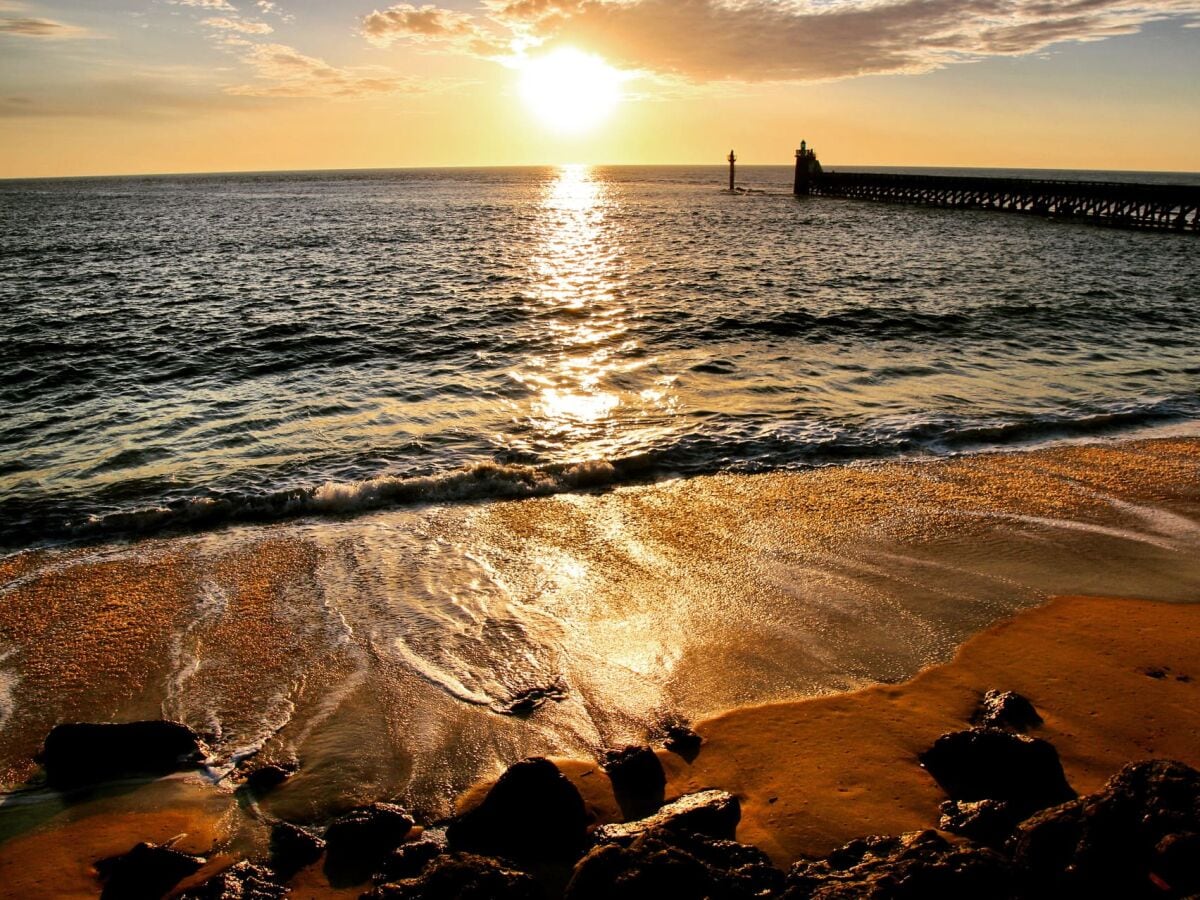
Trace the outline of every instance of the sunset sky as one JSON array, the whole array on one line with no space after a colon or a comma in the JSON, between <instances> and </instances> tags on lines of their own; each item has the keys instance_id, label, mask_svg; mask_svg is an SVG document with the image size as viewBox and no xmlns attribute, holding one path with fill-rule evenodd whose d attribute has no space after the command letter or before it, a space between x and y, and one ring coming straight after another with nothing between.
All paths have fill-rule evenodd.
<instances>
[{"instance_id":1,"label":"sunset sky","mask_svg":"<svg viewBox=\"0 0 1200 900\"><path fill-rule=\"evenodd\" d=\"M1200 171L1200 0L476 0L433 6L304 0L43 0L0 0L0 177L83 174L552 163L719 163L732 146L745 163L788 163L794 146L806 137L831 164L1010 166Z\"/></svg>"}]
</instances>

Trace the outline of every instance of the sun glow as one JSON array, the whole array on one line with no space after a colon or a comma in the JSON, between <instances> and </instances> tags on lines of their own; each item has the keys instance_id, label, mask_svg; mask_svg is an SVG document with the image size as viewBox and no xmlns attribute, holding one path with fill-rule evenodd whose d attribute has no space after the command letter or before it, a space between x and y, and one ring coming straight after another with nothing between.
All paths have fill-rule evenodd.
<instances>
[{"instance_id":1,"label":"sun glow","mask_svg":"<svg viewBox=\"0 0 1200 900\"><path fill-rule=\"evenodd\" d=\"M538 119L550 129L566 134L578 134L594 129L608 117L620 99L622 75L598 57L584 53L574 48L565 47L524 63L520 80L520 94L525 103Z\"/></svg>"}]
</instances>

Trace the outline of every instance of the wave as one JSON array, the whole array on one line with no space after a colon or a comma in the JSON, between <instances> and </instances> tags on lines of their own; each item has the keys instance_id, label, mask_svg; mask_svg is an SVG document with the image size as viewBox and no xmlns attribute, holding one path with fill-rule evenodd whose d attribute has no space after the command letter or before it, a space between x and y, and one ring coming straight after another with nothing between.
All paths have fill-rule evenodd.
<instances>
[{"instance_id":1,"label":"wave","mask_svg":"<svg viewBox=\"0 0 1200 900\"><path fill-rule=\"evenodd\" d=\"M919 455L938 456L1037 445L1061 439L1095 438L1200 418L1198 404L1177 398L1146 405L1080 415L1041 415L1019 419L961 421L947 416L910 421L887 428L824 430L790 435L779 429L742 434L698 432L679 435L664 445L620 458L536 465L483 461L435 474L418 476L392 475L275 490L209 492L151 504L134 493L121 508L87 509L87 501L73 498L11 498L0 501L0 546L17 549L53 542L84 542L198 531L239 524L260 524L305 517L338 517L391 508L428 504L525 499L655 480L662 477L703 475L724 472L745 474Z\"/></svg>"},{"instance_id":2,"label":"wave","mask_svg":"<svg viewBox=\"0 0 1200 900\"><path fill-rule=\"evenodd\" d=\"M992 341L998 333L1018 337L1025 331L1056 332L1078 328L1087 330L1105 326L1130 328L1129 337L1157 341L1172 330L1200 327L1200 310L1188 304L1173 308L1144 309L1136 305L1114 303L1102 305L1089 298L1073 302L1045 303L1018 301L988 304L965 310L927 311L901 306L873 306L818 313L792 309L766 316L722 316L705 323L688 322L686 333L702 340L728 340L731 335L767 334L775 337L806 338L812 342L843 339L916 339L981 337Z\"/></svg>"}]
</instances>

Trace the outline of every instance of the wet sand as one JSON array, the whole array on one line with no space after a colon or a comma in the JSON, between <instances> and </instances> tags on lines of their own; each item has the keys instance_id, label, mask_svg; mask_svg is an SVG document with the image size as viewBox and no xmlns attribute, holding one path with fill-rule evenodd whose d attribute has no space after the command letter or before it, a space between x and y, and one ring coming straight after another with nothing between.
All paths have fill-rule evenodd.
<instances>
[{"instance_id":1,"label":"wet sand","mask_svg":"<svg viewBox=\"0 0 1200 900\"><path fill-rule=\"evenodd\" d=\"M1046 722L1033 732L1057 746L1070 782L1081 793L1096 790L1127 761L1170 757L1200 768L1200 605L1112 598L1062 597L1001 623L968 641L949 663L929 668L900 685L879 685L844 694L738 709L696 724L705 745L691 764L664 750L659 753L669 777L667 796L715 786L737 794L744 810L737 839L761 847L782 867L802 855L822 855L856 836L905 832L935 826L944 795L915 759L939 734L964 727L983 692L993 687L1020 691L1033 701ZM229 796L208 785L175 779L143 787L141 798L105 798L66 809L28 833L0 845L0 897L95 897L90 862L146 839L160 841L184 833L180 847L196 852L237 844L243 853L262 848L264 835L238 813ZM589 760L557 760L560 767L577 784L597 821L615 821L618 809L603 772ZM331 891L317 868L302 872L294 884L297 897L357 896L361 889ZM484 782L460 797L460 806L470 806L487 786Z\"/></svg>"},{"instance_id":2,"label":"wet sand","mask_svg":"<svg viewBox=\"0 0 1200 900\"><path fill-rule=\"evenodd\" d=\"M32 756L55 721L175 717L208 734L219 770L256 748L262 761L296 760L301 772L263 803L263 814L314 823L358 803L393 797L427 819L447 814L463 790L528 755L581 759L580 784L604 747L643 741L665 715L698 721L710 743L692 768L669 756L673 787L720 786L745 794L743 834L782 861L865 832L919 827L935 820L938 796L919 770L879 780L874 768L901 771L934 735L962 723L977 690L1018 689L1049 710L1047 735L1062 747L1075 786L1084 791L1148 748L1121 741L1104 696L1069 691L1138 688L1143 708L1195 685L1101 668L1070 635L1117 641L1158 627L1139 601L1089 601L1090 617L1048 625L1041 647L989 679L956 683L925 703L897 683L952 657L963 642L1000 620L1061 594L1098 594L1178 601L1200 600L1200 440L1178 438L748 476L725 475L514 502L434 506L77 550L29 553L0 560L0 783L12 790L37 773ZM42 832L91 813L36 796L0 805L0 857L12 872L38 856ZM561 682L566 692L524 717L498 711L522 691ZM1190 606L1164 606L1163 647L1198 633ZM176 808L132 791L117 805L127 819ZM246 818L218 788L224 807L201 817L236 824ZM59 841L79 869L102 848ZM1130 664L1188 670L1183 646L1176 660L1139 658ZM1062 600L994 633L1063 613ZM1165 748L1178 736L1167 712L1157 712ZM162 839L178 826L172 819L140 837ZM990 631L962 651L997 640Z\"/></svg>"},{"instance_id":3,"label":"wet sand","mask_svg":"<svg viewBox=\"0 0 1200 900\"><path fill-rule=\"evenodd\" d=\"M744 806L738 839L761 847L781 866L803 855L824 855L853 838L869 834L893 834L936 826L942 792L915 759L943 732L963 729L986 689L1015 690L1032 700L1045 724L1031 732L1056 746L1071 784L1080 794L1095 791L1127 761L1170 757L1200 768L1200 605L1089 597L1062 597L1003 622L967 642L949 664L930 668L900 686L879 685L842 695L735 710L701 723L696 730L706 739L700 754L690 766L674 754L660 753L669 775L669 795L714 786L736 793Z\"/></svg>"}]
</instances>

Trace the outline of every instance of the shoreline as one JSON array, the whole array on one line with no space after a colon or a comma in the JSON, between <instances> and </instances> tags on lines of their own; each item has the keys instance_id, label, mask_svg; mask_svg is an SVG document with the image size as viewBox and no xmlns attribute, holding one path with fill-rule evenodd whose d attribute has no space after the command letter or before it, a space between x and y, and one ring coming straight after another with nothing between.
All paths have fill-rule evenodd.
<instances>
[{"instance_id":1,"label":"shoreline","mask_svg":"<svg viewBox=\"0 0 1200 900\"><path fill-rule=\"evenodd\" d=\"M764 849L779 865L800 857L822 855L864 834L894 834L936 826L943 793L916 759L942 733L964 727L986 690L1015 691L1029 698L1046 721L1029 734L1049 740L1058 750L1069 782L1082 794L1097 790L1128 761L1166 756L1200 768L1200 604L1077 596L1057 598L997 623L964 643L950 662L928 668L898 685L875 685L847 693L731 710L694 726L706 743L693 764L661 751L670 795L718 785L740 797L743 813L738 839Z\"/></svg>"},{"instance_id":2,"label":"shoreline","mask_svg":"<svg viewBox=\"0 0 1200 900\"><path fill-rule=\"evenodd\" d=\"M962 642L997 620L1056 594L1109 594L1175 601L1200 597L1200 440L1164 440L897 464L754 476L712 476L589 495L375 513L348 521L240 528L204 536L0 560L0 677L9 690L9 714L0 734L0 782L16 787L34 772L30 759L48 730L61 721L175 719L207 733L218 761L230 762L257 748L274 761L301 760L304 771L274 803L280 815L328 815L368 795L397 797L423 815L444 815L454 794L527 755L588 756L622 743L643 741L665 714L697 721L725 710L897 681L951 657Z\"/></svg>"},{"instance_id":3,"label":"shoreline","mask_svg":"<svg viewBox=\"0 0 1200 900\"><path fill-rule=\"evenodd\" d=\"M966 728L984 690L1017 691L1030 699L1045 721L1028 732L1055 745L1070 785L1081 795L1096 791L1127 762L1161 757L1200 767L1200 604L1068 595L1018 613L966 641L950 662L929 667L898 685L881 684L839 694L734 709L694 724L704 744L691 762L660 747L656 752L666 776L665 800L712 788L730 792L740 802L741 816L735 839L763 850L782 869L799 859L822 857L851 840L869 834L897 835L937 827L939 805L947 796L916 758L942 734ZM140 812L125 807L118 792L68 807L32 830L0 844L0 897L56 896L85 897L97 886L91 866L98 859L123 852L138 841L166 842L183 832L182 848L211 856L202 873L210 875L240 858L262 856L265 846L263 824L241 819L234 794L177 775L134 788L153 798ZM594 826L621 820L606 772L593 761L562 759L555 764L579 788ZM295 897L358 897L370 884L332 888L317 866L305 868L290 881ZM460 797L459 815L474 808L495 782L482 782Z\"/></svg>"},{"instance_id":4,"label":"shoreline","mask_svg":"<svg viewBox=\"0 0 1200 900\"><path fill-rule=\"evenodd\" d=\"M1177 421L1169 415L1164 423L1116 426L1114 433L1093 433L1079 423L1062 423L1059 436L964 445L964 449L897 449L878 455L841 457L836 451L816 461L745 471L729 471L718 466L681 469L635 456L613 459L602 458L534 465L498 463L482 460L420 476L381 475L361 480L329 481L275 489L262 495L228 496L217 499L193 496L127 509L114 509L93 520L89 517L71 524L65 519L54 533L43 534L23 545L9 544L0 534L0 568L28 557L69 552L99 552L112 547L135 547L141 542L183 540L236 529L304 524L346 524L358 518L446 505L465 506L515 503L557 497L585 496L642 489L696 479L789 477L836 469L918 469L966 460L983 460L1091 447L1099 450L1145 445L1200 442L1200 420Z\"/></svg>"}]
</instances>

